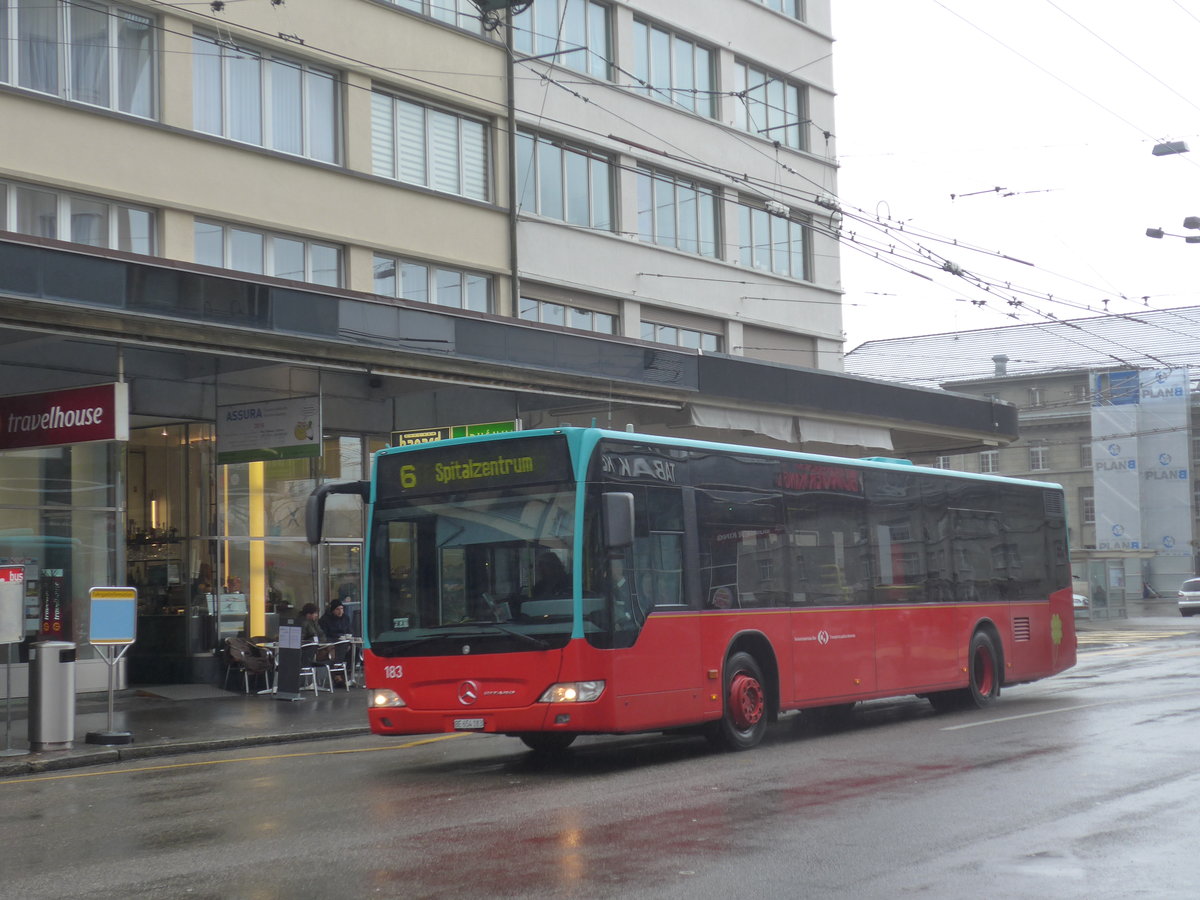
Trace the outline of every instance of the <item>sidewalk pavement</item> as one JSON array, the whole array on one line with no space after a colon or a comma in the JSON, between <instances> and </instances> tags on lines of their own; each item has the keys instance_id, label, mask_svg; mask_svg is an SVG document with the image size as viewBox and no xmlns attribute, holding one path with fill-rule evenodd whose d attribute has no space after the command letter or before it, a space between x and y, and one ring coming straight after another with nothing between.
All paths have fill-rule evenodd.
<instances>
[{"instance_id":1,"label":"sidewalk pavement","mask_svg":"<svg viewBox=\"0 0 1200 900\"><path fill-rule=\"evenodd\" d=\"M81 694L76 697L73 746L66 750L27 752L28 703L23 699L0 702L0 777L35 773L165 755L368 734L366 691L359 687L314 696L308 691L300 701L279 700L272 694L246 694L201 684L134 687L115 695L112 731L132 734L133 743L109 746L86 743L87 733L108 731L108 693ZM1200 617L1186 618L1175 615L1076 621L1078 631L1155 630L1166 628L1200 632Z\"/></svg>"},{"instance_id":2,"label":"sidewalk pavement","mask_svg":"<svg viewBox=\"0 0 1200 900\"><path fill-rule=\"evenodd\" d=\"M367 718L367 692L360 687L321 693L316 698L307 690L300 701L277 699L276 695L228 691L205 684L140 686L116 692L110 730L107 692L75 696L74 739L71 749L29 752L28 734L28 702L24 699L0 700L0 777L13 776L181 753L349 736L369 733ZM132 744L102 745L85 742L89 733L111 732L132 734Z\"/></svg>"}]
</instances>

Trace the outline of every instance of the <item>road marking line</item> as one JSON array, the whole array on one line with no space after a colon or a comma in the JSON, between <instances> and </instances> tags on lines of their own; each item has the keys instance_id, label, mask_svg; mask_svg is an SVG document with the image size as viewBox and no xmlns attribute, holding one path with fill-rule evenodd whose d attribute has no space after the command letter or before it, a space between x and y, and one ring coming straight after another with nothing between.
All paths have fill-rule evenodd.
<instances>
[{"instance_id":1,"label":"road marking line","mask_svg":"<svg viewBox=\"0 0 1200 900\"><path fill-rule=\"evenodd\" d=\"M0 786L15 783L27 784L37 782L138 773L229 764L241 762L253 762L343 754L368 753L407 749L446 740L468 736L467 731L442 735L409 742L403 744L377 747L303 752L234 758L118 769L100 772L95 771L66 773L36 777L14 776L8 779L0 779Z\"/></svg>"},{"instance_id":2,"label":"road marking line","mask_svg":"<svg viewBox=\"0 0 1200 900\"><path fill-rule=\"evenodd\" d=\"M1145 702L1143 698L1127 698L1102 701L1092 703L996 718L956 725L943 727L941 731L953 731L1060 713L1123 703ZM1196 690L1190 690L1164 694L1156 695L1155 700L1197 695L1200 691Z\"/></svg>"}]
</instances>

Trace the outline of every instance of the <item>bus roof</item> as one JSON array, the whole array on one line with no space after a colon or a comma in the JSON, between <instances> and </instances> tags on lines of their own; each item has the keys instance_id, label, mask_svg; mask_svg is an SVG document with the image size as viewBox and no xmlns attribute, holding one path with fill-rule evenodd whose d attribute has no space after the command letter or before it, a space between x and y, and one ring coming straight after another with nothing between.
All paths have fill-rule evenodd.
<instances>
[{"instance_id":1,"label":"bus roof","mask_svg":"<svg viewBox=\"0 0 1200 900\"><path fill-rule=\"evenodd\" d=\"M1062 486L1056 483L993 474L975 473L916 465L908 460L880 457L854 458L787 450L648 434L594 427L565 426L446 439L435 442L388 448L377 452L386 455L429 448L433 445L460 445L495 442L546 435L563 435L574 449L589 453L600 440L634 441L660 446L742 453L782 459L808 460L841 465L853 465L865 468L927 474L935 476L1062 490Z\"/></svg>"}]
</instances>

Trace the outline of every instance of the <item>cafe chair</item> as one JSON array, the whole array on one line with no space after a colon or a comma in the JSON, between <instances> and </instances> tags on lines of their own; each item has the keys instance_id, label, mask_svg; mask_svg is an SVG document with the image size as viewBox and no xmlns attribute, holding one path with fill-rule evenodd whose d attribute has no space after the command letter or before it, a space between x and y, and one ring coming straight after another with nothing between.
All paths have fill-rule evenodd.
<instances>
[{"instance_id":1,"label":"cafe chair","mask_svg":"<svg viewBox=\"0 0 1200 900\"><path fill-rule=\"evenodd\" d=\"M330 692L334 689L333 676L340 673L342 677L342 683L346 691L350 690L352 674L349 668L350 656L353 650L352 642L344 639L322 647L319 656L323 653L328 657L325 668L327 675Z\"/></svg>"},{"instance_id":2,"label":"cafe chair","mask_svg":"<svg viewBox=\"0 0 1200 900\"><path fill-rule=\"evenodd\" d=\"M225 669L224 689L228 689L230 676L239 671L242 675L245 694L250 692L252 677L262 676L266 689L271 689L271 679L275 669L274 657L270 650L260 647L241 637L230 637L225 640L223 654Z\"/></svg>"},{"instance_id":3,"label":"cafe chair","mask_svg":"<svg viewBox=\"0 0 1200 900\"><path fill-rule=\"evenodd\" d=\"M332 676L328 674L329 660L319 658L319 651L323 649L321 644L313 642L301 645L301 656L299 673L300 681L299 687L301 691L311 688L316 696L322 689L332 691ZM325 680L329 686L323 688L319 674L323 670L326 674Z\"/></svg>"}]
</instances>

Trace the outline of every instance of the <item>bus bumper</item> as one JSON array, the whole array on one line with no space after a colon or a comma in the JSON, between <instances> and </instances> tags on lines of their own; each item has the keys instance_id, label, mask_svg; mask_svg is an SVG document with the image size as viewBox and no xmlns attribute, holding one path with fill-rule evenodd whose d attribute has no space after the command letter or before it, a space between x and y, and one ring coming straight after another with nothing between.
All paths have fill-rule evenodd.
<instances>
[{"instance_id":1,"label":"bus bumper","mask_svg":"<svg viewBox=\"0 0 1200 900\"><path fill-rule=\"evenodd\" d=\"M521 708L498 708L474 710L415 710L403 707L369 708L368 717L372 732L381 735L427 734L470 731L503 734L538 732L611 732L616 730L611 716L603 708L607 705L599 701L590 703L537 704Z\"/></svg>"}]
</instances>

